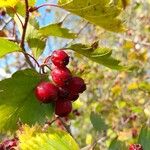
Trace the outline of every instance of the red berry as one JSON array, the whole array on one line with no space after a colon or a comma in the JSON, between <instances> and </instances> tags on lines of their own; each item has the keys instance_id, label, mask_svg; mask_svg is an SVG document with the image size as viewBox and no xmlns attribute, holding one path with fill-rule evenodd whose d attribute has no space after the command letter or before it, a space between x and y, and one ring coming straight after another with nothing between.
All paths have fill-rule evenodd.
<instances>
[{"instance_id":1,"label":"red berry","mask_svg":"<svg viewBox=\"0 0 150 150\"><path fill-rule=\"evenodd\" d=\"M37 86L35 90L35 94L37 98L40 102L47 103L51 102L56 100L58 96L58 88L56 86L49 82L42 82L38 85Z\"/></svg>"},{"instance_id":2,"label":"red berry","mask_svg":"<svg viewBox=\"0 0 150 150\"><path fill-rule=\"evenodd\" d=\"M133 128L132 131L132 137L135 138L138 136L138 132L136 128Z\"/></svg>"},{"instance_id":3,"label":"red berry","mask_svg":"<svg viewBox=\"0 0 150 150\"><path fill-rule=\"evenodd\" d=\"M61 117L64 117L68 115L72 110L72 103L70 101L66 101L60 100L58 101L56 101L55 108L55 114Z\"/></svg>"},{"instance_id":4,"label":"red berry","mask_svg":"<svg viewBox=\"0 0 150 150\"><path fill-rule=\"evenodd\" d=\"M79 94L70 93L67 99L71 101L75 101L76 100L79 98Z\"/></svg>"},{"instance_id":5,"label":"red berry","mask_svg":"<svg viewBox=\"0 0 150 150\"><path fill-rule=\"evenodd\" d=\"M69 87L69 90L73 93L83 93L86 89L86 84L85 84L83 79L79 77L73 77L70 82L69 85L68 89Z\"/></svg>"},{"instance_id":6,"label":"red berry","mask_svg":"<svg viewBox=\"0 0 150 150\"><path fill-rule=\"evenodd\" d=\"M132 144L131 146L130 144L129 150L143 150L142 146L139 144Z\"/></svg>"},{"instance_id":7,"label":"red berry","mask_svg":"<svg viewBox=\"0 0 150 150\"><path fill-rule=\"evenodd\" d=\"M66 54L68 53L66 53L62 50L57 50L53 52L51 56L51 60L55 66L60 67L65 67L69 62L69 56Z\"/></svg>"},{"instance_id":8,"label":"red berry","mask_svg":"<svg viewBox=\"0 0 150 150\"><path fill-rule=\"evenodd\" d=\"M65 68L54 68L51 73L51 74L53 80L58 86L63 87L69 84L69 80L70 81L72 76L71 75L71 71L70 73L69 69Z\"/></svg>"},{"instance_id":9,"label":"red berry","mask_svg":"<svg viewBox=\"0 0 150 150\"><path fill-rule=\"evenodd\" d=\"M59 90L58 95L59 98L57 99L66 99L69 95L69 90L65 88L61 88L60 86Z\"/></svg>"},{"instance_id":10,"label":"red berry","mask_svg":"<svg viewBox=\"0 0 150 150\"><path fill-rule=\"evenodd\" d=\"M19 140L15 139L10 139L12 140L7 140L3 142L0 146L0 150L15 150L16 145L17 147L17 141Z\"/></svg>"}]
</instances>

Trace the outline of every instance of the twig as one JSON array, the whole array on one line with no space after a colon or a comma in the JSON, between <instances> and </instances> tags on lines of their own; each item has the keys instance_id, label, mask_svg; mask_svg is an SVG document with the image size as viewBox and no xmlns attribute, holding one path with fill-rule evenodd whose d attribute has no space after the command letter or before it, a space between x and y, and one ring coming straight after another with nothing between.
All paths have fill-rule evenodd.
<instances>
[{"instance_id":1,"label":"twig","mask_svg":"<svg viewBox=\"0 0 150 150\"><path fill-rule=\"evenodd\" d=\"M28 10L29 6L28 4L28 0L25 0L26 13L25 22L23 25L23 31L20 45L23 51L26 53L25 46L25 38L27 27L27 26L29 19L29 14ZM26 59L26 60L32 69L35 69L33 64L32 63L29 58L29 56L25 55L24 55Z\"/></svg>"},{"instance_id":2,"label":"twig","mask_svg":"<svg viewBox=\"0 0 150 150\"><path fill-rule=\"evenodd\" d=\"M59 116L59 119L68 133L73 137L72 133L71 132L70 128Z\"/></svg>"},{"instance_id":3,"label":"twig","mask_svg":"<svg viewBox=\"0 0 150 150\"><path fill-rule=\"evenodd\" d=\"M61 8L62 7L54 4L42 4L42 5L35 7L31 7L29 10L29 12L32 12L37 10L41 8L46 6L55 7Z\"/></svg>"},{"instance_id":4,"label":"twig","mask_svg":"<svg viewBox=\"0 0 150 150\"><path fill-rule=\"evenodd\" d=\"M23 23L18 14L15 12L15 13L21 24L22 28L24 27Z\"/></svg>"},{"instance_id":5,"label":"twig","mask_svg":"<svg viewBox=\"0 0 150 150\"><path fill-rule=\"evenodd\" d=\"M88 26L89 22L85 22L87 23L78 31L76 38L80 35L83 30ZM75 39L72 39L71 41L67 43L64 47L65 48L71 44Z\"/></svg>"}]
</instances>

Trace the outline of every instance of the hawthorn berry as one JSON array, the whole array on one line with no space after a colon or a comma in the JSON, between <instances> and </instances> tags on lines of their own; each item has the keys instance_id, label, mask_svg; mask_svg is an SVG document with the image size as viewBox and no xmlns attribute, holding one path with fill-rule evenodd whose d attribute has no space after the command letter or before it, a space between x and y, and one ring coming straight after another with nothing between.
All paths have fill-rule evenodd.
<instances>
[{"instance_id":1,"label":"hawthorn berry","mask_svg":"<svg viewBox=\"0 0 150 150\"><path fill-rule=\"evenodd\" d=\"M68 70L70 69L64 68L55 68L51 71L51 75L53 80L59 87L63 87L68 85L70 80L71 80L72 76L70 71Z\"/></svg>"},{"instance_id":2,"label":"hawthorn berry","mask_svg":"<svg viewBox=\"0 0 150 150\"><path fill-rule=\"evenodd\" d=\"M53 52L51 56L51 60L55 66L60 67L58 68L62 67L65 67L69 62L69 57L66 52L65 52L62 50L57 50Z\"/></svg>"},{"instance_id":3,"label":"hawthorn berry","mask_svg":"<svg viewBox=\"0 0 150 150\"><path fill-rule=\"evenodd\" d=\"M37 98L40 102L47 103L57 100L58 94L58 88L53 84L49 82L40 82L42 83L38 84L35 90L35 94Z\"/></svg>"},{"instance_id":4,"label":"hawthorn berry","mask_svg":"<svg viewBox=\"0 0 150 150\"><path fill-rule=\"evenodd\" d=\"M0 150L15 150L16 145L17 147L17 141L19 141L15 138L13 139L4 141L1 145L0 143Z\"/></svg>"},{"instance_id":5,"label":"hawthorn berry","mask_svg":"<svg viewBox=\"0 0 150 150\"><path fill-rule=\"evenodd\" d=\"M71 101L75 101L76 100L79 98L79 94L73 93L71 91L67 99Z\"/></svg>"},{"instance_id":6,"label":"hawthorn berry","mask_svg":"<svg viewBox=\"0 0 150 150\"><path fill-rule=\"evenodd\" d=\"M59 87L58 95L58 99L63 99L63 100L67 98L69 95L69 90L67 88L63 88Z\"/></svg>"},{"instance_id":7,"label":"hawthorn berry","mask_svg":"<svg viewBox=\"0 0 150 150\"><path fill-rule=\"evenodd\" d=\"M143 150L142 146L139 144L131 144L129 148L129 150Z\"/></svg>"},{"instance_id":8,"label":"hawthorn berry","mask_svg":"<svg viewBox=\"0 0 150 150\"><path fill-rule=\"evenodd\" d=\"M61 117L66 117L72 110L72 105L71 101L67 101L60 100L56 101L55 106L55 114Z\"/></svg>"},{"instance_id":9,"label":"hawthorn berry","mask_svg":"<svg viewBox=\"0 0 150 150\"><path fill-rule=\"evenodd\" d=\"M73 93L83 93L86 89L86 84L85 84L83 79L79 77L73 77L70 82L69 85L68 89L69 87L69 90Z\"/></svg>"}]
</instances>

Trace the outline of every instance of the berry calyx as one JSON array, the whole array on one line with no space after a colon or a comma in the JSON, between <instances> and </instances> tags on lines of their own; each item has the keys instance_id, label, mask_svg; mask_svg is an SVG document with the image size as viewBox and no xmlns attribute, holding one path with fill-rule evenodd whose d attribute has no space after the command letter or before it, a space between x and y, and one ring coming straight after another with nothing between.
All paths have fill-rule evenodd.
<instances>
[{"instance_id":1,"label":"berry calyx","mask_svg":"<svg viewBox=\"0 0 150 150\"><path fill-rule=\"evenodd\" d=\"M35 94L37 98L40 102L47 103L57 100L58 94L58 88L53 84L49 82L42 82L38 85L37 86L35 90Z\"/></svg>"},{"instance_id":2,"label":"berry calyx","mask_svg":"<svg viewBox=\"0 0 150 150\"><path fill-rule=\"evenodd\" d=\"M66 117L72 110L72 105L71 101L67 101L60 100L56 101L55 106L55 114L61 117Z\"/></svg>"},{"instance_id":3,"label":"berry calyx","mask_svg":"<svg viewBox=\"0 0 150 150\"><path fill-rule=\"evenodd\" d=\"M85 84L83 79L79 77L73 77L70 82L69 85L69 90L73 93L83 93L86 89L86 84Z\"/></svg>"},{"instance_id":4,"label":"berry calyx","mask_svg":"<svg viewBox=\"0 0 150 150\"><path fill-rule=\"evenodd\" d=\"M139 144L132 144L131 146L130 144L129 150L143 150L142 146Z\"/></svg>"},{"instance_id":5,"label":"berry calyx","mask_svg":"<svg viewBox=\"0 0 150 150\"><path fill-rule=\"evenodd\" d=\"M51 60L54 65L58 67L65 67L69 62L69 57L66 52L65 52L62 50L57 50L53 52L51 56Z\"/></svg>"},{"instance_id":6,"label":"berry calyx","mask_svg":"<svg viewBox=\"0 0 150 150\"><path fill-rule=\"evenodd\" d=\"M72 77L71 72L70 73L69 69L65 68L55 68L51 71L51 75L53 80L58 86L63 87L68 85Z\"/></svg>"}]
</instances>

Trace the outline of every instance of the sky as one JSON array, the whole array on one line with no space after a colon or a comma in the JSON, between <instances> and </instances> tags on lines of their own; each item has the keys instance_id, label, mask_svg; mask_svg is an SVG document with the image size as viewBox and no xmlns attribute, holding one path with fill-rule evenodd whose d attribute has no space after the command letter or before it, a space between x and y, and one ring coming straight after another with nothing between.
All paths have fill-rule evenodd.
<instances>
[{"instance_id":1,"label":"sky","mask_svg":"<svg viewBox=\"0 0 150 150\"><path fill-rule=\"evenodd\" d=\"M42 7L44 8L40 8L39 11L41 15L41 16L42 17L38 18L37 19L39 23L40 27L45 26L51 23L53 23L54 19L54 11L50 11L52 12L46 14L46 17L45 14L44 16L46 7ZM0 60L0 78L6 77L6 78L10 76L10 74L6 73L3 68L5 67L6 62L5 58L1 59ZM5 57L9 58L7 63L8 63L9 66L14 60L14 56L13 58L12 55L8 55ZM38 6L44 3L46 3L46 0L37 0L36 6ZM57 0L50 0L49 3L56 4L57 2ZM44 55L47 55L47 49L51 47L46 46L48 47L45 48ZM12 72L14 72L17 70L13 69L12 68ZM50 48L53 49L53 47ZM11 58L9 57L11 56Z\"/></svg>"}]
</instances>

